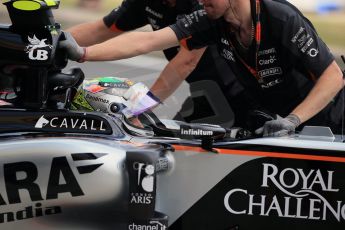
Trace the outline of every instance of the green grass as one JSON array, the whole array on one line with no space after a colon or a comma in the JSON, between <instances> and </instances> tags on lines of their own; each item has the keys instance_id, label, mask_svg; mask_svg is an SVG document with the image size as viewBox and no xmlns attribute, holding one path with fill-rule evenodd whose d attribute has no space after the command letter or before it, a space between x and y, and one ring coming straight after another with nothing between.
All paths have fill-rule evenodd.
<instances>
[{"instance_id":1,"label":"green grass","mask_svg":"<svg viewBox=\"0 0 345 230\"><path fill-rule=\"evenodd\" d=\"M121 4L122 0L103 0L104 2L102 9L103 7L107 12L111 9L112 9Z\"/></svg>"},{"instance_id":2,"label":"green grass","mask_svg":"<svg viewBox=\"0 0 345 230\"><path fill-rule=\"evenodd\" d=\"M100 11L108 12L112 9L121 4L122 0L100 0L101 2L101 7ZM67 7L77 7L79 2L82 0L61 0L60 5L62 8Z\"/></svg>"},{"instance_id":3,"label":"green grass","mask_svg":"<svg viewBox=\"0 0 345 230\"><path fill-rule=\"evenodd\" d=\"M305 15L312 21L322 39L330 46L335 47L341 51L345 52L345 12L341 13L331 14L322 15L310 14Z\"/></svg>"}]
</instances>

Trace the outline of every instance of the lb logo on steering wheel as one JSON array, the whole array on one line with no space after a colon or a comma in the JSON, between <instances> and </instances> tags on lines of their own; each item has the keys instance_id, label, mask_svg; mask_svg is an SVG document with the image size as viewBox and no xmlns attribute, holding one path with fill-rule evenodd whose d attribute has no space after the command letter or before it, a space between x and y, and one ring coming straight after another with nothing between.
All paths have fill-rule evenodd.
<instances>
[{"instance_id":1,"label":"lb logo on steering wheel","mask_svg":"<svg viewBox=\"0 0 345 230\"><path fill-rule=\"evenodd\" d=\"M49 52L46 50L42 48L44 48L49 47L47 48L52 49L52 45L46 44L46 39L39 40L36 36L35 34L31 39L28 35L28 40L30 44L26 46L25 50L29 55L29 59L32 60L39 60L41 61L48 60L49 56L48 57Z\"/></svg>"}]
</instances>

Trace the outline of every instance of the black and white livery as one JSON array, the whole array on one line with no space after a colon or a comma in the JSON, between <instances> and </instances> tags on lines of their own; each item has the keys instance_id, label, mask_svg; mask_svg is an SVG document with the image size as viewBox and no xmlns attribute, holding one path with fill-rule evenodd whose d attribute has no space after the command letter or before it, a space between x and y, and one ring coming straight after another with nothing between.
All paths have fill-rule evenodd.
<instances>
[{"instance_id":1,"label":"black and white livery","mask_svg":"<svg viewBox=\"0 0 345 230\"><path fill-rule=\"evenodd\" d=\"M118 94L117 107L107 107L112 101L97 99L90 92L89 99L103 104L106 111L91 111L96 104L80 101L89 111L74 111L70 110L76 90L83 80L83 72L79 69L73 69L67 73L61 71L67 63L64 53L57 47L58 41L64 39L63 33L54 21L51 13L52 1L32 1L40 5L39 11L43 26L30 27L30 22L22 19L38 12L19 10L13 0L5 3L10 13L15 13L16 17L12 18L13 26L0 26L0 42L5 41L9 46L0 45L1 95L3 101L0 116L0 228L5 230L14 229L42 230L57 229L61 230L98 229L140 230L241 229L323 229L342 230L345 222L345 146L343 136L333 135L328 127L307 127L302 132L279 138L263 138L252 135L250 131L239 128L224 128L216 125L192 124L170 120L161 120L148 110L127 116L117 109L128 100ZM47 51L47 60L31 59L27 52L27 46L33 50ZM264 122L269 116L257 111L254 115L255 124ZM124 88L132 84L115 81L111 84ZM94 92L105 86L97 84L93 86ZM34 49L28 37L40 46Z\"/></svg>"}]
</instances>

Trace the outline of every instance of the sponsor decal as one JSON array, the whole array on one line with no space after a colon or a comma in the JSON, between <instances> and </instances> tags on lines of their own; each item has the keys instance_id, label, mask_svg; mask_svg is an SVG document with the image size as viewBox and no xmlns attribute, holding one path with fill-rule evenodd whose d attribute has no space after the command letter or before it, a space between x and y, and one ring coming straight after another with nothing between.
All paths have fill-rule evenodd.
<instances>
[{"instance_id":1,"label":"sponsor decal","mask_svg":"<svg viewBox=\"0 0 345 230\"><path fill-rule=\"evenodd\" d=\"M292 43L296 43L298 38L299 38L301 34L305 31L305 28L304 27L300 27L298 31L293 37L291 40Z\"/></svg>"},{"instance_id":2,"label":"sponsor decal","mask_svg":"<svg viewBox=\"0 0 345 230\"><path fill-rule=\"evenodd\" d=\"M283 74L282 68L280 67L274 67L272 68L271 68L259 71L258 73L260 77L259 83L262 89L267 89L275 86L283 82L283 78L279 76ZM267 78L272 76L274 76L275 76L275 77L273 77L273 80L267 80L272 78ZM265 61L270 62L271 60L267 60L263 61L266 63ZM275 60L273 60L271 61L274 62L275 62ZM278 75L276 76L275 75Z\"/></svg>"},{"instance_id":3,"label":"sponsor decal","mask_svg":"<svg viewBox=\"0 0 345 230\"><path fill-rule=\"evenodd\" d=\"M308 51L308 55L311 57L316 57L318 55L319 51L318 49L313 48Z\"/></svg>"},{"instance_id":4,"label":"sponsor decal","mask_svg":"<svg viewBox=\"0 0 345 230\"><path fill-rule=\"evenodd\" d=\"M98 78L98 84L103 87L106 87L127 89L134 84L133 83L133 82L129 80L124 78L106 77L101 77L103 78ZM97 78L95 83L97 84Z\"/></svg>"},{"instance_id":5,"label":"sponsor decal","mask_svg":"<svg viewBox=\"0 0 345 230\"><path fill-rule=\"evenodd\" d=\"M229 46L229 41L227 39L223 38L221 38L221 43L226 45Z\"/></svg>"},{"instance_id":6,"label":"sponsor decal","mask_svg":"<svg viewBox=\"0 0 345 230\"><path fill-rule=\"evenodd\" d=\"M34 127L37 129L49 128L62 129L71 129L78 130L93 131L97 131L106 132L107 130L106 128L103 120L94 119L90 118L72 117L58 117L46 118L43 114L36 123Z\"/></svg>"},{"instance_id":7,"label":"sponsor decal","mask_svg":"<svg viewBox=\"0 0 345 230\"><path fill-rule=\"evenodd\" d=\"M267 55L271 54L275 54L276 53L276 49L274 47L269 49L259 51L258 54L258 56Z\"/></svg>"},{"instance_id":8,"label":"sponsor decal","mask_svg":"<svg viewBox=\"0 0 345 230\"><path fill-rule=\"evenodd\" d=\"M160 13L159 13L147 6L146 5L145 11L158 18L161 19L163 18L163 15Z\"/></svg>"},{"instance_id":9,"label":"sponsor decal","mask_svg":"<svg viewBox=\"0 0 345 230\"><path fill-rule=\"evenodd\" d=\"M290 148L285 148L270 146L240 145L226 151L231 155L235 154L243 160L237 163L234 157L228 167L229 172L224 172L224 176L217 184L206 189L199 200L188 208L175 222L170 225L168 229L181 229L181 223L187 223L193 229L205 229L205 226L213 226L208 229L238 229L235 227L240 225L240 229L296 229L300 230L304 229L323 230L327 228L333 230L344 230L344 220L343 215L345 202L345 171L344 162L332 159L321 159L339 155L340 151L330 151ZM219 168L210 168L206 173L211 173ZM304 157L300 159L285 158L290 157ZM200 174L200 179L207 178Z\"/></svg>"},{"instance_id":10,"label":"sponsor decal","mask_svg":"<svg viewBox=\"0 0 345 230\"><path fill-rule=\"evenodd\" d=\"M5 193L0 194L0 205L9 205L22 203L22 191L26 191L29 195L31 201L35 203L22 209L10 211L4 213L0 213L0 223L10 222L20 220L44 216L62 213L62 208L58 206L43 207L41 201L58 199L59 194L68 193L73 197L77 197L85 195L76 177L73 172L72 168L66 156L52 158L47 184L40 184L36 182L40 173L42 173L34 162L27 161L10 163L3 164L3 178L5 190ZM86 159L91 160L97 159L106 154L78 153L72 154L73 162ZM88 174L93 172L103 164L92 164L88 165L78 166L77 169L80 174Z\"/></svg>"},{"instance_id":11,"label":"sponsor decal","mask_svg":"<svg viewBox=\"0 0 345 230\"><path fill-rule=\"evenodd\" d=\"M259 61L259 65L261 66L265 65L274 64L276 61L277 60L275 55L271 55L268 59L260 60Z\"/></svg>"},{"instance_id":12,"label":"sponsor decal","mask_svg":"<svg viewBox=\"0 0 345 230\"><path fill-rule=\"evenodd\" d=\"M261 88L266 89L270 88L276 85L281 83L282 81L283 83L283 79L279 78L276 79L267 83L260 83Z\"/></svg>"},{"instance_id":13,"label":"sponsor decal","mask_svg":"<svg viewBox=\"0 0 345 230\"><path fill-rule=\"evenodd\" d=\"M171 166L170 165L169 160L166 158L161 158L157 160L156 167L156 171L159 172L165 171L169 170Z\"/></svg>"},{"instance_id":14,"label":"sponsor decal","mask_svg":"<svg viewBox=\"0 0 345 230\"><path fill-rule=\"evenodd\" d=\"M123 78L111 77L102 77L92 80L84 81L83 86L85 90L91 92L95 93L106 90L115 90L115 89L119 90L123 89L124 90L128 89L135 84L135 83L128 79Z\"/></svg>"},{"instance_id":15,"label":"sponsor decal","mask_svg":"<svg viewBox=\"0 0 345 230\"><path fill-rule=\"evenodd\" d=\"M194 11L194 12L188 15L184 15L186 16L182 19L184 23L184 25L186 28L191 26L194 23L198 23L202 17L206 15L206 12L203 10L197 10L199 11Z\"/></svg>"},{"instance_id":16,"label":"sponsor decal","mask_svg":"<svg viewBox=\"0 0 345 230\"><path fill-rule=\"evenodd\" d=\"M282 75L283 72L281 67L273 67L273 68L262 70L258 72L259 76L262 78L263 78L274 75Z\"/></svg>"},{"instance_id":17,"label":"sponsor decal","mask_svg":"<svg viewBox=\"0 0 345 230\"><path fill-rule=\"evenodd\" d=\"M153 199L153 197L152 193L154 190L154 177L155 169L154 165L141 163L134 163L134 168L138 171L137 176L137 185L142 192L134 193L131 194L131 198L130 203L141 204L151 204Z\"/></svg>"},{"instance_id":18,"label":"sponsor decal","mask_svg":"<svg viewBox=\"0 0 345 230\"><path fill-rule=\"evenodd\" d=\"M302 52L305 53L309 47L313 44L314 40L313 38L309 38L309 39L301 49Z\"/></svg>"},{"instance_id":19,"label":"sponsor decal","mask_svg":"<svg viewBox=\"0 0 345 230\"><path fill-rule=\"evenodd\" d=\"M233 62L235 62L235 60L233 52L225 48L224 48L221 53L221 56L225 57L224 58Z\"/></svg>"},{"instance_id":20,"label":"sponsor decal","mask_svg":"<svg viewBox=\"0 0 345 230\"><path fill-rule=\"evenodd\" d=\"M139 163L138 174L138 186L140 186L141 185L143 190L147 192L153 192L154 183L154 179L152 175L154 174L154 166L152 165L146 165L145 170L146 176L141 180L140 181L142 169L143 168L145 164L141 163Z\"/></svg>"},{"instance_id":21,"label":"sponsor decal","mask_svg":"<svg viewBox=\"0 0 345 230\"><path fill-rule=\"evenodd\" d=\"M180 129L181 135L194 136L213 136L213 131L208 130L196 129L189 128L189 129L182 128Z\"/></svg>"},{"instance_id":22,"label":"sponsor decal","mask_svg":"<svg viewBox=\"0 0 345 230\"><path fill-rule=\"evenodd\" d=\"M131 193L131 199L130 203L139 204L151 204L153 199L153 198L152 194L146 193Z\"/></svg>"},{"instance_id":23,"label":"sponsor decal","mask_svg":"<svg viewBox=\"0 0 345 230\"><path fill-rule=\"evenodd\" d=\"M308 34L303 34L305 35L301 35L303 36L297 40L297 47L300 49L306 44L308 39L310 39L311 36Z\"/></svg>"},{"instance_id":24,"label":"sponsor decal","mask_svg":"<svg viewBox=\"0 0 345 230\"><path fill-rule=\"evenodd\" d=\"M234 215L238 215L285 218L306 220L311 221L332 221L344 223L345 217L345 202L342 200L343 196L337 196L342 191L335 185L335 181L343 181L334 179L336 175L336 171L332 170L328 170L324 167L321 169L317 169L297 167L284 167L280 168L273 163L262 163L261 166L262 171L261 184L260 188L250 190L239 187L233 188L224 195L224 206L227 211Z\"/></svg>"},{"instance_id":25,"label":"sponsor decal","mask_svg":"<svg viewBox=\"0 0 345 230\"><path fill-rule=\"evenodd\" d=\"M129 224L128 229L129 230L166 230L167 228L166 226L158 221L153 221L153 220L146 224L139 224L133 223Z\"/></svg>"},{"instance_id":26,"label":"sponsor decal","mask_svg":"<svg viewBox=\"0 0 345 230\"><path fill-rule=\"evenodd\" d=\"M91 101L99 102L107 104L111 103L109 101L109 100L95 96L89 95L91 94L86 94L86 99L93 100Z\"/></svg>"},{"instance_id":27,"label":"sponsor decal","mask_svg":"<svg viewBox=\"0 0 345 230\"><path fill-rule=\"evenodd\" d=\"M42 128L48 124L49 122L49 120L45 119L43 114L36 123L35 126L35 128Z\"/></svg>"},{"instance_id":28,"label":"sponsor decal","mask_svg":"<svg viewBox=\"0 0 345 230\"><path fill-rule=\"evenodd\" d=\"M39 40L36 36L35 34L31 39L28 35L28 40L30 44L26 46L25 50L29 55L29 59L32 60L48 60L49 56L48 57L49 52L42 48L46 48L52 49L52 46L48 44L46 44L46 39Z\"/></svg>"},{"instance_id":29,"label":"sponsor decal","mask_svg":"<svg viewBox=\"0 0 345 230\"><path fill-rule=\"evenodd\" d=\"M10 222L28 219L31 219L37 217L45 216L62 213L62 208L59 206L42 207L42 203L37 203L33 205L25 207L26 208L17 211L0 213L0 223Z\"/></svg>"},{"instance_id":30,"label":"sponsor decal","mask_svg":"<svg viewBox=\"0 0 345 230\"><path fill-rule=\"evenodd\" d=\"M293 44L297 44L297 48L303 53L307 53L310 57L315 57L319 54L318 53L316 49L311 47L314 43L315 42L311 35L308 33L304 27L300 27L299 31L295 34L291 40L291 41Z\"/></svg>"}]
</instances>

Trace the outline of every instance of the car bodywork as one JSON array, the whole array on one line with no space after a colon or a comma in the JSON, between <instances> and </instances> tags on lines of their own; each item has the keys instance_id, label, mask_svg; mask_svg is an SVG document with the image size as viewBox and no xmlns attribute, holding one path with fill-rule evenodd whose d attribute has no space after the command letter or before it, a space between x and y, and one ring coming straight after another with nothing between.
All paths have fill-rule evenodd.
<instances>
[{"instance_id":1,"label":"car bodywork","mask_svg":"<svg viewBox=\"0 0 345 230\"><path fill-rule=\"evenodd\" d=\"M15 90L21 97L16 107L4 106L0 111L0 229L64 229L69 230L94 229L162 230L169 229L217 229L221 230L242 229L343 229L345 218L344 191L345 182L343 137L332 135L328 128L312 127L294 135L278 138L258 138L240 129L227 129L217 126L201 124L190 124L174 121L161 121L148 113L144 119L148 129L134 127L120 114L109 114L97 112L80 112L68 110L72 89L81 83L83 77L81 69L73 69L68 75L61 72L67 62L64 53L58 49L58 41L63 39L63 34L53 18L49 8L58 6L57 1L34 1L34 7L38 7L39 13L17 9L14 4L18 0L8 0L7 3L13 26L0 26L0 68L11 72L6 76L1 72L1 83L8 83L4 79L9 76L9 83L16 76L21 84ZM30 20L23 20L34 16L39 23L32 24ZM19 4L19 8L28 7L24 4ZM12 96L6 93L5 100Z\"/></svg>"},{"instance_id":2,"label":"car bodywork","mask_svg":"<svg viewBox=\"0 0 345 230\"><path fill-rule=\"evenodd\" d=\"M44 112L10 111L2 111L1 123L2 131L0 143L1 154L0 197L1 208L0 219L2 229L98 229L166 229L168 223L169 229L251 229L258 225L260 229L288 228L299 229L322 229L324 225L336 229L342 229L345 216L345 207L343 202L344 186L344 145L340 136L333 136L323 133L322 129L314 127L302 133L280 138L272 138L226 139L214 142L211 149L206 150L202 145L200 139L187 139L155 136L151 137L139 136L127 131L122 117L98 113ZM155 173L144 170L149 166L154 166ZM48 122L41 127L42 115ZM176 123L174 128L169 120L171 128L178 129L181 123ZM107 134L100 134L101 126ZM18 114L27 115L20 119ZM84 122L84 127L78 126ZM11 131L11 126L17 130Z\"/></svg>"}]
</instances>

